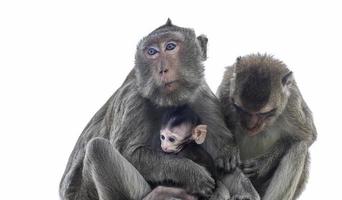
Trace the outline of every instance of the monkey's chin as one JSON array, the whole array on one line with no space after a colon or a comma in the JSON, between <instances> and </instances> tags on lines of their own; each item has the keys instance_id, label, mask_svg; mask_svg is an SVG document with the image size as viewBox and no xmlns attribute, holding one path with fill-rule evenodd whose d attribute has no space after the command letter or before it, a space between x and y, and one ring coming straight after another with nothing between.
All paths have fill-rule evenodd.
<instances>
[{"instance_id":1,"label":"monkey's chin","mask_svg":"<svg viewBox=\"0 0 342 200\"><path fill-rule=\"evenodd\" d=\"M181 150L163 150L164 153L171 154L176 154Z\"/></svg>"},{"instance_id":2,"label":"monkey's chin","mask_svg":"<svg viewBox=\"0 0 342 200\"><path fill-rule=\"evenodd\" d=\"M172 92L176 91L179 86L177 82L173 81L173 82L168 83L164 85L163 89L166 94L172 93Z\"/></svg>"},{"instance_id":3,"label":"monkey's chin","mask_svg":"<svg viewBox=\"0 0 342 200\"><path fill-rule=\"evenodd\" d=\"M166 89L164 84L162 85L153 85L154 87L149 86L149 89L144 89L142 86L140 92L142 96L148 99L153 103L158 106L164 107L171 106L175 106L184 105L184 104L193 102L196 98L200 87L199 86L198 84L190 84L186 82L178 81L173 83L169 89Z\"/></svg>"}]
</instances>

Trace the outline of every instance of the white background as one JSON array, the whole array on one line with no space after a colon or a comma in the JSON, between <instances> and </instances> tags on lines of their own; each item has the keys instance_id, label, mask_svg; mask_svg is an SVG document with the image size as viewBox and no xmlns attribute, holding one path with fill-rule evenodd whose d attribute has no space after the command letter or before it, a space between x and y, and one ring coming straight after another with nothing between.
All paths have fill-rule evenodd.
<instances>
[{"instance_id":1,"label":"white background","mask_svg":"<svg viewBox=\"0 0 342 200\"><path fill-rule=\"evenodd\" d=\"M164 23L169 16L176 25L194 28L197 34L205 34L209 37L208 56L206 63L206 79L214 92L222 78L224 66L231 65L237 56L258 52L267 52L284 61L294 73L303 95L314 114L319 139L311 148L311 175L305 191L300 199L304 200L317 199L341 199L341 149L342 145L341 116L341 54L342 50L341 7L337 1L224 1L143 1L116 1L30 1L2 0L0 4L0 186L1 199L58 199L58 185L66 165L67 160L80 133L92 116L121 84L133 66L136 45L143 36Z\"/></svg>"}]
</instances>

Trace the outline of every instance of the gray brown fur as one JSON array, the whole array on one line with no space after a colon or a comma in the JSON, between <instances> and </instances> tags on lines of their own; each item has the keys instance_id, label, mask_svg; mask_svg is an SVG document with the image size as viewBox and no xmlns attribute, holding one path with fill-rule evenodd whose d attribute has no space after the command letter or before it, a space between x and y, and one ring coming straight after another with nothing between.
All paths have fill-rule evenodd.
<instances>
[{"instance_id":1,"label":"gray brown fur","mask_svg":"<svg viewBox=\"0 0 342 200\"><path fill-rule=\"evenodd\" d=\"M206 58L206 40L203 35L197 38L193 30L174 26L169 20L167 24L155 30L141 41L137 48L135 66L122 85L95 115L88 124L79 138L70 157L60 184L60 195L62 200L92 200L99 199L103 200L124 199L157 199L175 197L183 199L193 199L187 194L197 194L205 196L209 195L212 189L214 181L205 169L189 159L162 154L152 149L150 144L153 134L159 134L161 117L164 110L169 106L175 106L187 103L201 117L204 124L208 125L208 137L202 146L218 164L219 167L231 168L230 164L236 157L237 148L234 146L231 132L226 127L218 100L209 88L203 77L204 67L201 62ZM184 43L185 49L181 58L181 77L179 90L169 95L164 95L159 91L158 84L153 78L153 69L157 66L152 66L142 56L143 48L152 40L161 40L176 32L185 37ZM161 183L166 180L174 182L184 189L158 187L151 192L150 183ZM241 184L241 188L235 194L247 195L250 191L241 190L246 184L252 186L248 180L242 186L242 173L238 173L240 178L233 179L237 185Z\"/></svg>"},{"instance_id":2,"label":"gray brown fur","mask_svg":"<svg viewBox=\"0 0 342 200\"><path fill-rule=\"evenodd\" d=\"M250 173L250 179L262 198L266 200L281 200L296 199L302 191L308 177L309 155L308 149L315 140L317 135L311 112L304 100L291 73L284 63L268 55L253 54L238 59L234 65L226 69L222 82L217 91L217 95L223 107L226 121L228 125L233 131L237 143L239 147L241 157L243 164L241 165L247 174ZM241 126L239 116L233 105L232 99L238 97L243 105L247 109L256 111L271 102L278 108L270 123L263 132L253 136L246 135L246 131ZM288 95L282 91L283 86L288 87ZM260 97L251 97L256 92L251 89L255 89ZM256 86L249 84L255 81Z\"/></svg>"}]
</instances>

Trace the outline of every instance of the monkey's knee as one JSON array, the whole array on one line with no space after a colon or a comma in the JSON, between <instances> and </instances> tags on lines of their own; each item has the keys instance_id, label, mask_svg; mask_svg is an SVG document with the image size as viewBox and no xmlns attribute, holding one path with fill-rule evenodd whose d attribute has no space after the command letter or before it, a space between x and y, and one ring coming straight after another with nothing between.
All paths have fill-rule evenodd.
<instances>
[{"instance_id":1,"label":"monkey's knee","mask_svg":"<svg viewBox=\"0 0 342 200\"><path fill-rule=\"evenodd\" d=\"M86 164L95 163L101 163L106 161L109 155L110 147L111 149L110 143L108 140L101 138L94 138L90 140L87 145L86 150L85 160Z\"/></svg>"},{"instance_id":2,"label":"monkey's knee","mask_svg":"<svg viewBox=\"0 0 342 200\"><path fill-rule=\"evenodd\" d=\"M115 149L107 139L99 138L94 138L88 142L86 149L85 161L85 165L91 168L100 169L103 171L111 172L112 174L113 169L119 170L120 169L124 170L125 166L127 166L128 161L126 161L124 157Z\"/></svg>"}]
</instances>

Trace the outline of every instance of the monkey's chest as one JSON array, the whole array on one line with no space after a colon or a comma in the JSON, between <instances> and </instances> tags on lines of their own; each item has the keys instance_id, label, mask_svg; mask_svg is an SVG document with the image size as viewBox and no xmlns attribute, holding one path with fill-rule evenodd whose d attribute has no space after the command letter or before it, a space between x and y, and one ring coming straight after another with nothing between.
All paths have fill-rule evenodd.
<instances>
[{"instance_id":1,"label":"monkey's chest","mask_svg":"<svg viewBox=\"0 0 342 200\"><path fill-rule=\"evenodd\" d=\"M243 133L238 134L238 136L236 137L240 152L240 159L245 160L258 157L263 155L269 151L272 147L281 137L281 133L279 130L273 129L272 128L259 135L253 136L252 137L247 135Z\"/></svg>"}]
</instances>

